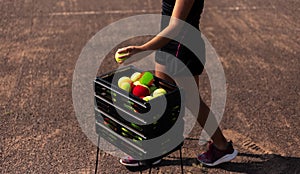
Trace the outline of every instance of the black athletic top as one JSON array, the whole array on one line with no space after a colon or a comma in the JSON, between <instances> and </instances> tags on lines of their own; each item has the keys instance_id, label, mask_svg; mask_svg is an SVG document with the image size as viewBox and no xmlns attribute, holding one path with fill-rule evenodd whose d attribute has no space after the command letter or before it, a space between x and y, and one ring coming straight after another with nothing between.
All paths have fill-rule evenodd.
<instances>
[{"instance_id":1,"label":"black athletic top","mask_svg":"<svg viewBox=\"0 0 300 174\"><path fill-rule=\"evenodd\" d=\"M160 49L162 52L166 52L178 58L189 68L193 75L198 75L202 73L203 69L203 63L199 61L199 58L194 54L186 47L180 43L173 40ZM199 30L200 19L204 6L204 0L195 0L193 5L185 21L194 27ZM175 5L175 0L162 0L162 15L171 16ZM168 56L159 52L158 52L156 56L156 62L165 65L169 65L174 63L171 63L172 59ZM182 31L177 37L176 40L182 41L185 39L190 39L194 37L190 33ZM205 62L205 53L204 42L200 35L199 38L203 44L199 44L199 51L202 54L200 59ZM161 26L161 30L167 27L169 23L169 19L162 17ZM173 70L175 72L179 70Z\"/></svg>"},{"instance_id":2,"label":"black athletic top","mask_svg":"<svg viewBox=\"0 0 300 174\"><path fill-rule=\"evenodd\" d=\"M204 4L204 0L195 0L193 5L187 18L185 21L193 26L198 29L199 29L199 23L201 14L203 10ZM171 16L172 14L175 3L176 0L163 0L162 5L162 15ZM165 23L164 28L169 24L167 23Z\"/></svg>"}]
</instances>

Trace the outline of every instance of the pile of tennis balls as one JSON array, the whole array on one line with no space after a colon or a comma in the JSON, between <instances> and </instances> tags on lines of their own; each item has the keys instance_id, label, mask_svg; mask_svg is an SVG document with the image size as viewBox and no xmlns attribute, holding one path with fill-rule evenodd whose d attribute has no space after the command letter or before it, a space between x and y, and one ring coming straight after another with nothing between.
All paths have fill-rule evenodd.
<instances>
[{"instance_id":1,"label":"pile of tennis balls","mask_svg":"<svg viewBox=\"0 0 300 174\"><path fill-rule=\"evenodd\" d=\"M118 83L118 87L119 87L124 90L131 93L136 96L146 101L148 101L159 96L164 95L168 92L164 89L160 87L161 88L156 87L153 83L154 79L153 73L146 71L144 72L137 72L133 73L130 77L126 76L119 78Z\"/></svg>"}]
</instances>

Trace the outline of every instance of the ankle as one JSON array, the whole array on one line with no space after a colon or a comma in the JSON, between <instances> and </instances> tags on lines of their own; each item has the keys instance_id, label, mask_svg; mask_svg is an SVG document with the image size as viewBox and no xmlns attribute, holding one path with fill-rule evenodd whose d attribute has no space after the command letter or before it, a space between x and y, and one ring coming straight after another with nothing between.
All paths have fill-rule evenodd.
<instances>
[{"instance_id":1,"label":"ankle","mask_svg":"<svg viewBox=\"0 0 300 174\"><path fill-rule=\"evenodd\" d=\"M228 142L224 143L215 143L214 141L214 146L219 150L224 151L222 150L227 150L229 145L229 143Z\"/></svg>"}]
</instances>

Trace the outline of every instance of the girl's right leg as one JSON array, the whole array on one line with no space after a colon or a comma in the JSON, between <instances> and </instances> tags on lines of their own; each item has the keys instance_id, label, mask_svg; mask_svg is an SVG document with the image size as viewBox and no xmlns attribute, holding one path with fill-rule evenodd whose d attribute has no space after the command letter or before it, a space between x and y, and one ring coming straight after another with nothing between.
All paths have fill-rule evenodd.
<instances>
[{"instance_id":1,"label":"girl's right leg","mask_svg":"<svg viewBox=\"0 0 300 174\"><path fill-rule=\"evenodd\" d=\"M209 144L209 150L199 155L197 158L200 162L205 164L209 166L214 166L219 164L225 162L229 161L235 158L237 154L237 151L233 149L232 143L227 141L219 127L218 126L211 138L213 142ZM209 115L212 116L212 119L215 118L212 112L210 115L211 110L202 99L199 93L199 76L195 76L193 77L177 77L175 80L177 82L180 84L186 84L187 82L191 82L191 80L195 80L198 88L196 92L199 97L200 106L199 107L199 111L197 117L197 121L203 129ZM190 99L195 96L194 86L192 85L186 85L184 90L186 98L185 101L186 106L191 110L195 107L195 101ZM175 83L173 79L164 73L162 72L166 72L165 66L160 64L156 64L155 69L156 69L155 74L158 77L173 83ZM218 124L216 120L215 119L215 124Z\"/></svg>"}]
</instances>

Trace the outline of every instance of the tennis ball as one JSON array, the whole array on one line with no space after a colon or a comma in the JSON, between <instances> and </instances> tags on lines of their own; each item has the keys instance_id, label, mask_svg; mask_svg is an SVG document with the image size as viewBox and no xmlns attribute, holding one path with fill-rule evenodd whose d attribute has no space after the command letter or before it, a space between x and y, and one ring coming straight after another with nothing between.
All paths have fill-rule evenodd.
<instances>
[{"instance_id":1,"label":"tennis ball","mask_svg":"<svg viewBox=\"0 0 300 174\"><path fill-rule=\"evenodd\" d=\"M139 126L133 123L131 123L131 126L135 128L136 129L137 129L141 131L144 129Z\"/></svg>"},{"instance_id":2,"label":"tennis ball","mask_svg":"<svg viewBox=\"0 0 300 174\"><path fill-rule=\"evenodd\" d=\"M118 81L118 85L121 89L121 84L124 82L132 83L131 79L129 77L125 76L121 77Z\"/></svg>"},{"instance_id":3,"label":"tennis ball","mask_svg":"<svg viewBox=\"0 0 300 174\"><path fill-rule=\"evenodd\" d=\"M139 80L140 83L144 85L151 86L153 82L154 78L153 74L150 72L143 72L140 79Z\"/></svg>"},{"instance_id":4,"label":"tennis ball","mask_svg":"<svg viewBox=\"0 0 300 174\"><path fill-rule=\"evenodd\" d=\"M155 97L149 96L145 96L147 97L143 97L144 102L145 101L148 101L154 98Z\"/></svg>"},{"instance_id":5,"label":"tennis ball","mask_svg":"<svg viewBox=\"0 0 300 174\"><path fill-rule=\"evenodd\" d=\"M161 88L159 88L155 90L152 95L153 97L157 97L163 95L167 93L165 89Z\"/></svg>"},{"instance_id":6,"label":"tennis ball","mask_svg":"<svg viewBox=\"0 0 300 174\"><path fill-rule=\"evenodd\" d=\"M130 83L126 81L122 83L121 82L120 88L128 92L131 92L131 83Z\"/></svg>"},{"instance_id":7,"label":"tennis ball","mask_svg":"<svg viewBox=\"0 0 300 174\"><path fill-rule=\"evenodd\" d=\"M120 56L125 56L129 54L127 53L120 53L118 52L119 50L115 53L115 59L117 63L121 63L127 59L128 58L120 58Z\"/></svg>"},{"instance_id":8,"label":"tennis ball","mask_svg":"<svg viewBox=\"0 0 300 174\"><path fill-rule=\"evenodd\" d=\"M133 82L135 82L139 80L141 76L141 73L140 72L136 72L132 74L130 78Z\"/></svg>"},{"instance_id":9,"label":"tennis ball","mask_svg":"<svg viewBox=\"0 0 300 174\"><path fill-rule=\"evenodd\" d=\"M136 81L132 84L134 84L134 86L141 85L143 85L138 81Z\"/></svg>"},{"instance_id":10,"label":"tennis ball","mask_svg":"<svg viewBox=\"0 0 300 174\"><path fill-rule=\"evenodd\" d=\"M153 85L149 87L150 91L150 95L151 94L157 89L157 87Z\"/></svg>"},{"instance_id":11,"label":"tennis ball","mask_svg":"<svg viewBox=\"0 0 300 174\"><path fill-rule=\"evenodd\" d=\"M132 91L132 94L138 97L147 96L151 95L150 94L150 91L148 87L145 85L138 85L134 87Z\"/></svg>"}]
</instances>

